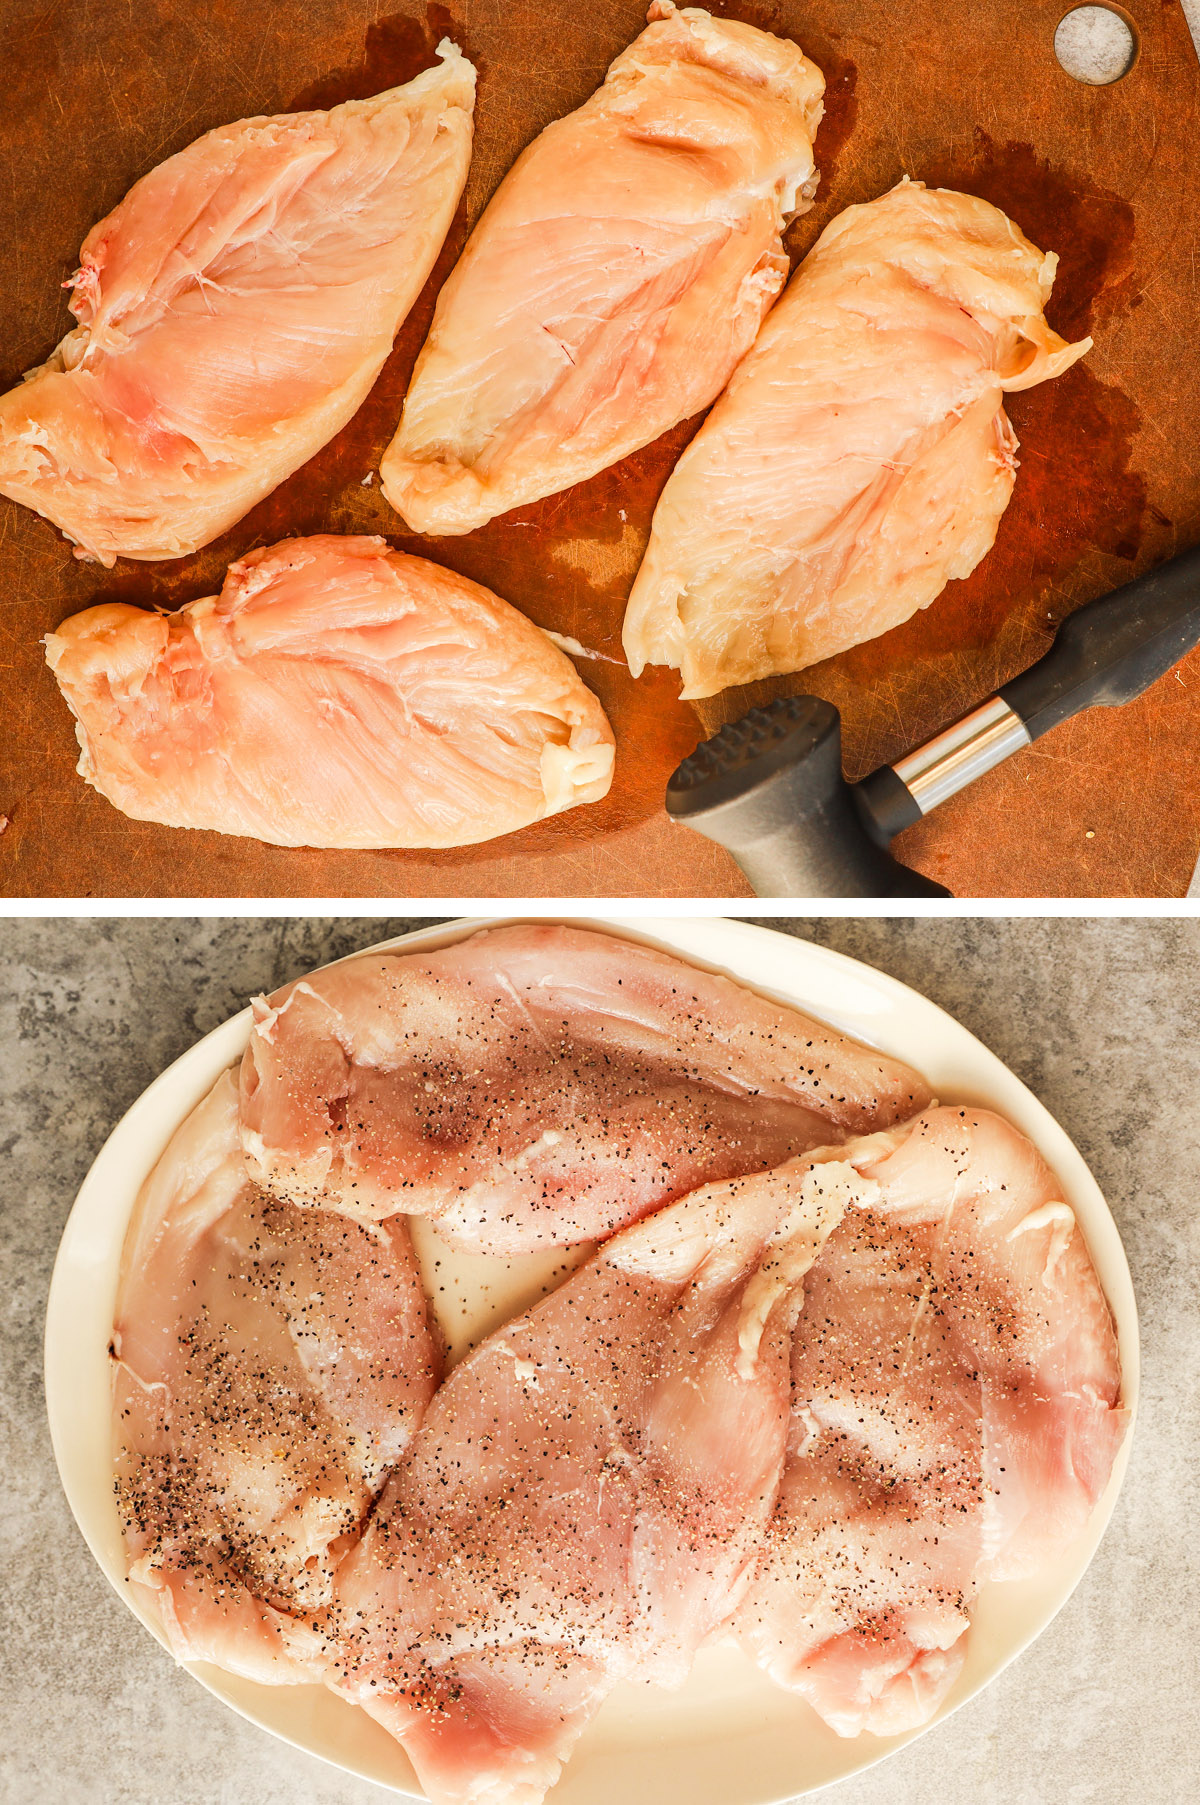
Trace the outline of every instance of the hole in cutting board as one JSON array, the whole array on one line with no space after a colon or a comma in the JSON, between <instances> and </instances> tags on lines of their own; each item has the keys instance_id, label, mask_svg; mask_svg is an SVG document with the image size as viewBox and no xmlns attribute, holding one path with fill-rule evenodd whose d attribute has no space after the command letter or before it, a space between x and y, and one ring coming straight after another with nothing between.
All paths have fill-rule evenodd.
<instances>
[{"instance_id":1,"label":"hole in cutting board","mask_svg":"<svg viewBox=\"0 0 1200 1805\"><path fill-rule=\"evenodd\" d=\"M1054 39L1055 54L1062 68L1076 80L1091 85L1110 85L1125 76L1132 67L1137 55L1137 40L1132 25L1118 12L1106 6L1083 5L1068 12L1058 25Z\"/></svg>"}]
</instances>

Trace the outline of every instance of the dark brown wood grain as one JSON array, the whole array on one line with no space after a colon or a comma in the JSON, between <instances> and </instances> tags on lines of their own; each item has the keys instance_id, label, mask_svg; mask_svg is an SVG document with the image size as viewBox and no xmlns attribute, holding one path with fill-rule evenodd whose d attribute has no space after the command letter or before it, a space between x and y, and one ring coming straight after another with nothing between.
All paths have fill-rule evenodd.
<instances>
[{"instance_id":1,"label":"dark brown wood grain","mask_svg":"<svg viewBox=\"0 0 1200 1805\"><path fill-rule=\"evenodd\" d=\"M621 615L658 492L695 421L590 482L459 539L423 540L405 530L367 477L390 437L439 285L505 168L542 125L583 100L644 19L643 0L471 0L379 10L367 0L312 0L262 11L237 0L143 0L138 6L9 0L0 8L9 85L2 143L9 167L0 189L0 381L6 387L46 354L70 323L61 289L88 229L155 163L224 121L375 92L430 63L438 36L452 34L480 68L476 153L463 205L436 270L371 397L345 431L231 532L193 557L151 567L122 561L109 573L77 561L49 524L0 498L0 815L0 895L261 896L746 895L740 876L717 847L667 822L660 803L669 771L703 734L765 695L813 690L841 707L851 776L909 748L1039 656L1065 612L1200 538L1200 414L1197 373L1200 69L1176 0L1130 0L1141 48L1131 73L1108 89L1079 85L1057 66L1051 41L1066 0L785 0L712 6L796 38L829 77L829 113L818 138L819 204L788 233L792 256L801 256L833 213L910 175L986 195L1062 261L1049 319L1064 334L1093 333L1096 350L1062 380L1011 400L1022 470L994 549L977 572L904 627L813 671L688 707L670 674L632 682L618 660ZM227 563L253 546L311 530L376 531L486 583L535 618L606 655L580 667L609 710L618 736L618 773L610 799L482 847L444 854L299 852L127 821L76 777L73 726L42 659L40 637L75 610L105 598L174 605L217 589ZM1193 656L1135 705L1085 716L1039 742L901 838L899 854L964 896L1181 896L1200 845L1200 658Z\"/></svg>"}]
</instances>

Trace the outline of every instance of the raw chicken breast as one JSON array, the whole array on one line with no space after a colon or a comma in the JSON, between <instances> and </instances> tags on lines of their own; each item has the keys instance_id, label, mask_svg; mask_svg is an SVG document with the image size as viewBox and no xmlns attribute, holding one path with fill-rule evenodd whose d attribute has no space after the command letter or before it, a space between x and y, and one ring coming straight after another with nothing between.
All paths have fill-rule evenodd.
<instances>
[{"instance_id":1,"label":"raw chicken breast","mask_svg":"<svg viewBox=\"0 0 1200 1805\"><path fill-rule=\"evenodd\" d=\"M884 632L933 602L949 579L966 577L990 547L1014 484L1016 441L1002 406L1002 392L1029 387L1061 373L1089 349L1090 339L1068 346L1043 318L1058 259L1035 248L1003 213L979 198L905 181L876 202L850 207L833 220L803 263L716 407L676 466L656 508L649 544L629 599L623 641L633 675L658 662L681 670L684 697L706 697L728 685L801 669Z\"/></svg>"},{"instance_id":2,"label":"raw chicken breast","mask_svg":"<svg viewBox=\"0 0 1200 1805\"><path fill-rule=\"evenodd\" d=\"M794 1340L791 1454L761 1572L737 1622L741 1643L778 1683L803 1695L839 1734L895 1734L928 1720L957 1677L965 1654L966 1602L973 1596L982 1543L981 1413L978 1385L965 1365L932 1271L934 1232L901 1230L877 1213L857 1212L846 1216L811 1275Z\"/></svg>"},{"instance_id":3,"label":"raw chicken breast","mask_svg":"<svg viewBox=\"0 0 1200 1805\"><path fill-rule=\"evenodd\" d=\"M983 1420L984 1538L980 1579L1022 1579L1043 1570L1079 1535L1106 1484L1126 1428L1114 1325L1084 1241L1056 1178L1031 1143L1012 1126L989 1112L938 1109L898 1133L895 1153L858 1165L881 1185L888 1219L900 1225L936 1228L935 1276L951 1307L963 1357L981 1379Z\"/></svg>"},{"instance_id":4,"label":"raw chicken breast","mask_svg":"<svg viewBox=\"0 0 1200 1805\"><path fill-rule=\"evenodd\" d=\"M1052 1173L1019 1131L990 1113L936 1109L906 1127L835 1153L880 1186L875 1207L847 1214L810 1275L793 1345L791 1442L788 1467L761 1568L736 1620L740 1641L778 1683L803 1695L838 1733L894 1735L929 1721L963 1667L970 1607L981 1582L1042 1572L1071 1546L1106 1483L1125 1428L1114 1330L1087 1251Z\"/></svg>"},{"instance_id":5,"label":"raw chicken breast","mask_svg":"<svg viewBox=\"0 0 1200 1805\"><path fill-rule=\"evenodd\" d=\"M519 159L495 195L440 295L429 339L418 361L397 434L380 466L385 495L411 526L424 533L463 534L503 512L590 477L709 404L749 346L788 272L780 232L816 185L811 142L822 113L823 77L793 44L746 25L655 0L647 30L613 63L602 87L578 111L548 126Z\"/></svg>"},{"instance_id":6,"label":"raw chicken breast","mask_svg":"<svg viewBox=\"0 0 1200 1805\"><path fill-rule=\"evenodd\" d=\"M129 817L257 837L274 845L334 847L446 847L486 840L606 793L611 777L614 739L601 708L564 655L527 618L480 586L419 558L389 551L383 538L317 536L250 553L231 567L221 593L164 616L120 604L99 605L70 619L46 639L47 659L77 720L81 775Z\"/></svg>"},{"instance_id":7,"label":"raw chicken breast","mask_svg":"<svg viewBox=\"0 0 1200 1805\"><path fill-rule=\"evenodd\" d=\"M475 70L446 40L438 64L405 86L331 110L246 120L211 132L146 175L84 241L71 307L79 323L47 361L0 401L0 491L51 519L88 559L165 559L189 553L226 530L339 431L369 392L443 242L464 184L471 152Z\"/></svg>"},{"instance_id":8,"label":"raw chicken breast","mask_svg":"<svg viewBox=\"0 0 1200 1805\"><path fill-rule=\"evenodd\" d=\"M650 948L590 931L531 925L482 931L439 952L373 955L336 965L255 1004L256 1023L241 1071L243 1143L254 1178L286 1198L381 1220L399 1210L432 1215L445 1238L462 1249L507 1254L598 1238L704 1183L770 1167L799 1152L905 1118L930 1100L918 1073L790 1009Z\"/></svg>"},{"instance_id":9,"label":"raw chicken breast","mask_svg":"<svg viewBox=\"0 0 1200 1805\"><path fill-rule=\"evenodd\" d=\"M790 1333L803 1275L848 1202L876 1192L848 1167L797 1161L772 1172L705 1189L615 1237L543 1303L490 1337L447 1379L337 1583L341 1687L401 1740L433 1805L536 1805L606 1693L623 1677L682 1684L696 1650L736 1605L769 1518L785 1457Z\"/></svg>"},{"instance_id":10,"label":"raw chicken breast","mask_svg":"<svg viewBox=\"0 0 1200 1805\"><path fill-rule=\"evenodd\" d=\"M125 1243L112 1347L117 1496L132 1584L148 1591L174 1654L180 1660L206 1660L260 1682L323 1678L319 1613L331 1603L333 1570L419 1422L439 1378L440 1355L403 1217L371 1230L325 1212L301 1211L252 1189L240 1158L235 1077L227 1072L177 1131L139 1196Z\"/></svg>"}]
</instances>

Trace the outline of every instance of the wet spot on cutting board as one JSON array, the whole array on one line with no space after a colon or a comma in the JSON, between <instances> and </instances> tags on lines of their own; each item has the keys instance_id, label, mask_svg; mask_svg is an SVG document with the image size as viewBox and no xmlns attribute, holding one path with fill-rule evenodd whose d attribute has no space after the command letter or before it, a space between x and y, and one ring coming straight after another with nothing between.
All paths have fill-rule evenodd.
<instances>
[{"instance_id":1,"label":"wet spot on cutting board","mask_svg":"<svg viewBox=\"0 0 1200 1805\"><path fill-rule=\"evenodd\" d=\"M565 490L519 506L465 536L428 541L436 557L515 602L540 625L573 637L592 650L618 657L625 602L649 532L652 513L667 478L703 416L698 415L670 430L652 443L592 477Z\"/></svg>"},{"instance_id":2,"label":"wet spot on cutting board","mask_svg":"<svg viewBox=\"0 0 1200 1805\"><path fill-rule=\"evenodd\" d=\"M284 111L324 110L351 100L365 99L407 82L437 61L436 47L442 38L450 38L483 74L484 66L471 51L463 28L445 5L429 4L424 23L401 13L378 21L368 27L361 63L320 77L293 98Z\"/></svg>"},{"instance_id":3,"label":"wet spot on cutting board","mask_svg":"<svg viewBox=\"0 0 1200 1805\"><path fill-rule=\"evenodd\" d=\"M1040 250L1058 253L1059 263L1047 316L1055 330L1070 340L1087 335L1097 317L1136 305L1139 295L1132 250L1135 233L1134 209L1120 196L1093 183L1085 170L1057 168L1026 143L1010 141L998 145L982 128L976 128L972 145L953 152L944 161L927 163L908 172L931 186L955 188L976 195L1003 209Z\"/></svg>"},{"instance_id":4,"label":"wet spot on cutting board","mask_svg":"<svg viewBox=\"0 0 1200 1805\"><path fill-rule=\"evenodd\" d=\"M1083 361L1054 381L1009 398L1008 410L1022 443L1014 503L1024 542L1020 555L1033 581L1053 580L1092 548L1132 562L1140 550L1148 490L1143 475L1129 467L1132 445L1141 423L1140 409L1118 386L1100 381Z\"/></svg>"}]
</instances>

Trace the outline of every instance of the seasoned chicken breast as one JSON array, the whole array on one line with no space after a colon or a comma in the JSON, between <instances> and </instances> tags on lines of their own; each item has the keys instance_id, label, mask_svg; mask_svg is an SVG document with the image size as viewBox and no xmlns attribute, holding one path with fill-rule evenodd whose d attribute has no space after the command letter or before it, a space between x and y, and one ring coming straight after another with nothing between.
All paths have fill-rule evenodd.
<instances>
[{"instance_id":1,"label":"seasoned chicken breast","mask_svg":"<svg viewBox=\"0 0 1200 1805\"><path fill-rule=\"evenodd\" d=\"M848 1167L802 1161L704 1190L615 1236L549 1298L493 1335L455 1369L434 1399L423 1430L392 1476L365 1536L338 1573L340 1687L401 1740L433 1805L536 1805L607 1692L623 1677L680 1685L699 1646L729 1614L743 1590L771 1515L787 1447L790 1333L805 1273L847 1204L876 1190Z\"/></svg>"},{"instance_id":2,"label":"seasoned chicken breast","mask_svg":"<svg viewBox=\"0 0 1200 1805\"><path fill-rule=\"evenodd\" d=\"M548 126L515 164L486 210L439 298L430 335L417 363L399 428L380 466L384 493L409 524L424 534L464 534L498 514L588 478L709 404L749 346L788 273L780 232L815 186L812 140L822 112L823 77L794 44L744 24L655 0L646 31L614 61L603 85L578 111Z\"/></svg>"},{"instance_id":3,"label":"seasoned chicken breast","mask_svg":"<svg viewBox=\"0 0 1200 1805\"><path fill-rule=\"evenodd\" d=\"M220 595L193 602L172 616L109 603L74 616L46 638L47 659L77 720L81 774L127 816L256 837L271 844L334 847L443 847L483 841L605 794L611 778L614 740L603 711L566 656L524 616L482 587L422 559L390 551L384 539L323 536L287 541L232 564Z\"/></svg>"},{"instance_id":4,"label":"seasoned chicken breast","mask_svg":"<svg viewBox=\"0 0 1200 1805\"><path fill-rule=\"evenodd\" d=\"M791 1452L758 1575L735 1620L741 1643L778 1683L801 1694L840 1735L895 1735L929 1721L963 1669L973 1602L984 1580L1026 1578L1048 1570L1081 1532L1108 1479L1126 1427L1114 1328L1087 1249L1053 1174L1024 1135L990 1112L939 1108L898 1129L835 1153L879 1188L875 1204L846 1213L810 1275L793 1342Z\"/></svg>"},{"instance_id":5,"label":"seasoned chicken breast","mask_svg":"<svg viewBox=\"0 0 1200 1805\"><path fill-rule=\"evenodd\" d=\"M439 64L403 87L331 110L246 120L211 132L146 175L85 240L70 307L80 322L46 362L0 401L0 491L51 519L87 559L171 559L192 551L225 531L340 430L365 398L438 254L465 182L471 151L475 71L455 46L442 42Z\"/></svg>"},{"instance_id":6,"label":"seasoned chicken breast","mask_svg":"<svg viewBox=\"0 0 1200 1805\"><path fill-rule=\"evenodd\" d=\"M332 1572L412 1434L440 1378L440 1350L403 1218L370 1232L340 1216L295 1209L254 1189L246 1177L238 1140L236 1083L228 1072L179 1128L141 1191L126 1238L112 1343L116 1492L132 1586L147 1591L176 1659L209 1661L262 1682L283 1683L324 1678L321 1614L332 1603Z\"/></svg>"},{"instance_id":7,"label":"seasoned chicken breast","mask_svg":"<svg viewBox=\"0 0 1200 1805\"><path fill-rule=\"evenodd\" d=\"M433 1216L442 1235L460 1249L507 1255L595 1239L706 1182L768 1167L809 1148L904 1119L929 1102L928 1086L913 1069L791 1009L649 947L581 929L533 924L482 931L440 951L371 955L336 965L255 1004L256 1021L241 1074L241 1124L249 1166L256 1180L286 1198L381 1221L397 1211Z\"/></svg>"},{"instance_id":8,"label":"seasoned chicken breast","mask_svg":"<svg viewBox=\"0 0 1200 1805\"><path fill-rule=\"evenodd\" d=\"M879 200L845 209L824 231L671 476L656 507L649 544L629 598L623 642L634 675L651 663L679 668L685 697L706 697L733 683L799 670L890 629L934 601L949 579L966 577L990 547L1014 485L1017 443L1002 406L1003 394L1054 378L1087 351L1091 340L1067 345L1043 318L1058 259L1035 248L1002 212L979 198L905 181Z\"/></svg>"}]
</instances>

